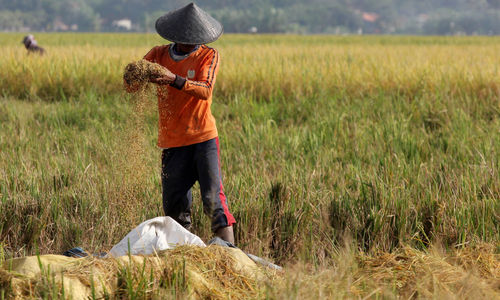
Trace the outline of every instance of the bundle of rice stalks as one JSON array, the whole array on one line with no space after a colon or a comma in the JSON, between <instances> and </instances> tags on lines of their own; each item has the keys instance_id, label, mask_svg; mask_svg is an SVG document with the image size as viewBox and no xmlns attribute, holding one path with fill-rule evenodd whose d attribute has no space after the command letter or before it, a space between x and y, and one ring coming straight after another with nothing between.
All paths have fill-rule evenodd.
<instances>
[{"instance_id":1,"label":"bundle of rice stalks","mask_svg":"<svg viewBox=\"0 0 500 300\"><path fill-rule=\"evenodd\" d=\"M165 68L158 64L150 62L144 59L129 63L125 68L123 77L126 83L130 85L142 87L148 83L150 79L160 77L166 74Z\"/></svg>"},{"instance_id":2,"label":"bundle of rice stalks","mask_svg":"<svg viewBox=\"0 0 500 300\"><path fill-rule=\"evenodd\" d=\"M283 277L274 277L271 283L272 287L269 291L271 299L322 299L326 298L331 299L500 299L500 279L499 275L500 257L493 245L477 246L454 251L446 251L435 247L424 251L408 247L401 248L391 253L383 252L367 254L358 252L349 248L341 249L334 255L335 265L326 268L299 264L287 267L287 271Z\"/></svg>"},{"instance_id":3,"label":"bundle of rice stalks","mask_svg":"<svg viewBox=\"0 0 500 300\"><path fill-rule=\"evenodd\" d=\"M263 270L256 266L241 250L214 246L204 248L192 246L181 246L171 250L167 250L155 256L125 256L114 259L97 259L92 257L79 259L53 255L15 259L7 262L0 269L0 289L4 290L7 298L39 297L44 298L65 298L69 296L74 299L101 298L139 298L218 299L231 299L254 298L261 296L263 292L257 283L267 279Z\"/></svg>"},{"instance_id":4,"label":"bundle of rice stalks","mask_svg":"<svg viewBox=\"0 0 500 300\"><path fill-rule=\"evenodd\" d=\"M473 270L478 272L483 277L496 279L500 291L500 254L496 252L494 244L481 244L474 247L468 247L458 250L455 255L448 259L453 263L460 266L466 270Z\"/></svg>"},{"instance_id":5,"label":"bundle of rice stalks","mask_svg":"<svg viewBox=\"0 0 500 300\"><path fill-rule=\"evenodd\" d=\"M428 253L407 247L393 253L383 253L373 256L363 256L359 257L361 270L360 278L368 276L373 282L383 286L390 284L395 287L398 293L406 298L421 297L426 298L439 297L452 298L456 297L465 299L480 298L492 299L498 297L500 293L498 270L500 263L499 256L492 253L483 258L479 253L486 254L482 251L478 252L469 250L465 253L461 251L451 254L444 255L439 250L431 249Z\"/></svg>"}]
</instances>

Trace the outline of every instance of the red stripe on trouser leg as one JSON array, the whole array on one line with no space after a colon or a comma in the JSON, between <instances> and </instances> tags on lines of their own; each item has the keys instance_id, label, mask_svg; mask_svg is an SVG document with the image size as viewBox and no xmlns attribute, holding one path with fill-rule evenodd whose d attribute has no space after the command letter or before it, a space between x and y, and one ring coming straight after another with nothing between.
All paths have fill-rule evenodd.
<instances>
[{"instance_id":1,"label":"red stripe on trouser leg","mask_svg":"<svg viewBox=\"0 0 500 300\"><path fill-rule=\"evenodd\" d=\"M228 226L231 226L236 223L235 219L231 213L229 211L227 204L227 200L225 195L223 189L222 179L221 179L220 180L220 187L219 198L223 207L225 216L226 216L228 224ZM216 137L217 152L218 158L218 163L219 171L220 179L221 177L222 178L221 167L220 158L220 150L219 139L220 138Z\"/></svg>"}]
</instances>

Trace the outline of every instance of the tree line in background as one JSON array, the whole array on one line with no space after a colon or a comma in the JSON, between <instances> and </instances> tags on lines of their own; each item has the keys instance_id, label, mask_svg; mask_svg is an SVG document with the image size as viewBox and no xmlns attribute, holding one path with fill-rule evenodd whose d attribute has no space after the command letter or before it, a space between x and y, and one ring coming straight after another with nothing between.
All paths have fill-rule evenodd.
<instances>
[{"instance_id":1,"label":"tree line in background","mask_svg":"<svg viewBox=\"0 0 500 300\"><path fill-rule=\"evenodd\" d=\"M455 34L480 35L500 34L500 0L307 0L200 0L195 2L222 22L226 32L297 33L322 33L349 34L356 33L379 34L436 34L440 35ZM173 0L62 0L0 0L0 31L136 31L140 32L153 31L155 20L166 11L180 7L192 1Z\"/></svg>"}]
</instances>

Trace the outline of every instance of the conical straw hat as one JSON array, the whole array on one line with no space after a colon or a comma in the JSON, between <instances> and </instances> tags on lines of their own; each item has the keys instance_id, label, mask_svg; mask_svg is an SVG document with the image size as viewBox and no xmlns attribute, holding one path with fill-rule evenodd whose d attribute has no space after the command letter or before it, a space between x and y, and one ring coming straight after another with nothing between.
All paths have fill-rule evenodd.
<instances>
[{"instance_id":1,"label":"conical straw hat","mask_svg":"<svg viewBox=\"0 0 500 300\"><path fill-rule=\"evenodd\" d=\"M168 40L177 43L194 45L195 44L205 44L210 43L218 39L223 32L223 28L221 24L200 8L195 3L191 3L184 7L167 13L161 17L156 22L156 29L159 35Z\"/></svg>"}]
</instances>

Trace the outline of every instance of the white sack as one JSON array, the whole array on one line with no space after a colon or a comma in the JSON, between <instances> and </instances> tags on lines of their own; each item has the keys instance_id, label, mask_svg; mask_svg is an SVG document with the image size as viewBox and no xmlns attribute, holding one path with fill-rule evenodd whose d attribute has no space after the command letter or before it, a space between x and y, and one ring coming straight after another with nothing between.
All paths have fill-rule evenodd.
<instances>
[{"instance_id":1,"label":"white sack","mask_svg":"<svg viewBox=\"0 0 500 300\"><path fill-rule=\"evenodd\" d=\"M173 219L168 217L159 217L145 221L135 228L110 250L109 256L117 257L129 254L129 244L130 246L130 255L136 255L141 254L148 255L161 250L171 249L179 245L195 245L205 247L204 242L197 236L193 234L183 227Z\"/></svg>"}]
</instances>

